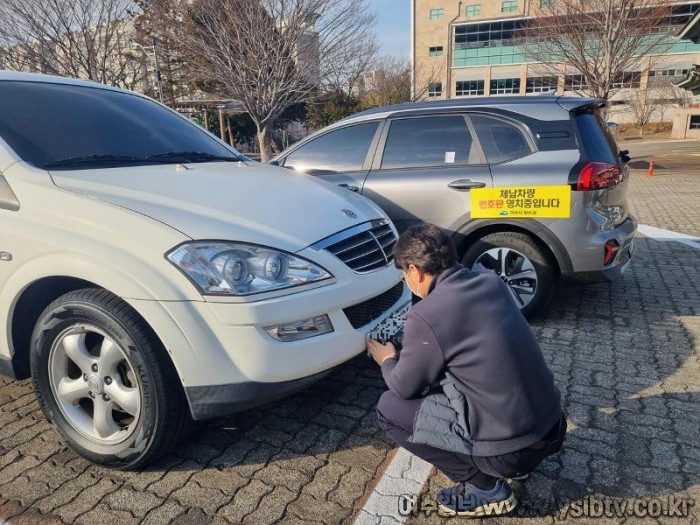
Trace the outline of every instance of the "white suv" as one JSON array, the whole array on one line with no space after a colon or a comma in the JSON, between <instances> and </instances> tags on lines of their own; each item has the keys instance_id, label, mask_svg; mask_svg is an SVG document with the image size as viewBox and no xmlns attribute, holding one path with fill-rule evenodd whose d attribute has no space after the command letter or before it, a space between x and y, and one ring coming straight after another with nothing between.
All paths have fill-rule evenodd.
<instances>
[{"instance_id":1,"label":"white suv","mask_svg":"<svg viewBox=\"0 0 700 525\"><path fill-rule=\"evenodd\" d=\"M143 96L87 82L37 75L0 72L0 371L19 379L31 376L45 416L69 447L88 460L118 468L140 468L176 444L191 420L217 416L265 403L299 390L365 349L365 334L403 307L410 297L392 263L396 231L382 210L365 198L326 183L285 170L251 162L189 120Z\"/></svg>"}]
</instances>

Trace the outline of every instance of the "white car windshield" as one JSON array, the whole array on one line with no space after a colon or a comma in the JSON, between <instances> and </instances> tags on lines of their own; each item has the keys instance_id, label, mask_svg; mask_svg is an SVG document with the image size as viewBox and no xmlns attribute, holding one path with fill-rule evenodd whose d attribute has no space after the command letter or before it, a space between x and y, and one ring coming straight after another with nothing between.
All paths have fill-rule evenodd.
<instances>
[{"instance_id":1,"label":"white car windshield","mask_svg":"<svg viewBox=\"0 0 700 525\"><path fill-rule=\"evenodd\" d=\"M94 87L52 83L17 81L0 81L0 137L25 161L37 167L51 170L192 162L237 161L242 159L206 133L196 125L152 101L133 94Z\"/></svg>"}]
</instances>

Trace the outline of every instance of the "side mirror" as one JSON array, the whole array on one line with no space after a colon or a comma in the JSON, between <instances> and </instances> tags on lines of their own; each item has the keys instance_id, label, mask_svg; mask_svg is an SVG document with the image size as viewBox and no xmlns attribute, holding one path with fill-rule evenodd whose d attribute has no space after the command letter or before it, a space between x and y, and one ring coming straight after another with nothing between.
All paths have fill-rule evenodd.
<instances>
[{"instance_id":1,"label":"side mirror","mask_svg":"<svg viewBox=\"0 0 700 525\"><path fill-rule=\"evenodd\" d=\"M280 163L278 159L274 159L270 161L267 163L274 166L280 166Z\"/></svg>"},{"instance_id":2,"label":"side mirror","mask_svg":"<svg viewBox=\"0 0 700 525\"><path fill-rule=\"evenodd\" d=\"M625 163L625 164L629 162L631 159L628 154L629 154L629 150L621 150L619 154L621 162Z\"/></svg>"}]
</instances>

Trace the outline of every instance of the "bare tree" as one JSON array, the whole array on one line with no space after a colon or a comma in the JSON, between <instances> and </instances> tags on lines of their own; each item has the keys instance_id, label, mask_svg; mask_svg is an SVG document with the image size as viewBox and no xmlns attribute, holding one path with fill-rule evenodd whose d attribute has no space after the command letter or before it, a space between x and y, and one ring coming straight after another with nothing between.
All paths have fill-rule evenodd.
<instances>
[{"instance_id":1,"label":"bare tree","mask_svg":"<svg viewBox=\"0 0 700 525\"><path fill-rule=\"evenodd\" d=\"M652 103L655 109L654 114L658 115L658 121L666 121L666 116L668 112L672 112L676 110L690 107L692 100L692 94L674 84L670 78L663 78L658 81L649 84L649 92L653 98Z\"/></svg>"},{"instance_id":2,"label":"bare tree","mask_svg":"<svg viewBox=\"0 0 700 525\"><path fill-rule=\"evenodd\" d=\"M527 59L540 63L552 76L559 76L562 62L582 76L582 91L587 95L607 99L625 83L625 76L633 72L644 75L670 46L669 32L671 26L662 24L671 15L671 4L666 0L555 0L534 13L534 18L526 27L521 44L522 51Z\"/></svg>"},{"instance_id":3,"label":"bare tree","mask_svg":"<svg viewBox=\"0 0 700 525\"><path fill-rule=\"evenodd\" d=\"M402 58L394 56L385 56L380 60L375 69L365 75L363 79L361 93L361 105L366 108L375 107L411 101L411 77L410 64Z\"/></svg>"},{"instance_id":4,"label":"bare tree","mask_svg":"<svg viewBox=\"0 0 700 525\"><path fill-rule=\"evenodd\" d=\"M645 126L650 123L652 119L659 109L659 105L653 97L653 95L649 89L645 88L631 92L627 101L630 112L639 131L639 136L643 135Z\"/></svg>"},{"instance_id":5,"label":"bare tree","mask_svg":"<svg viewBox=\"0 0 700 525\"><path fill-rule=\"evenodd\" d=\"M343 60L349 45L370 39L373 17L368 11L364 0L194 0L183 15L183 26L180 34L180 44L187 58L187 66L193 77L207 83L221 95L239 100L256 124L263 162L271 156L271 131L274 124L284 110L292 105L309 99L319 92L322 74L329 77L345 68Z\"/></svg>"},{"instance_id":6,"label":"bare tree","mask_svg":"<svg viewBox=\"0 0 700 525\"><path fill-rule=\"evenodd\" d=\"M134 55L129 53L131 34L129 22L131 17L130 0L3 0L0 4L0 63L5 67L28 71L34 71L93 80L106 84L131 88L139 81L140 69Z\"/></svg>"},{"instance_id":7,"label":"bare tree","mask_svg":"<svg viewBox=\"0 0 700 525\"><path fill-rule=\"evenodd\" d=\"M378 47L375 36L367 32L362 38L348 42L338 50L337 56L333 63L326 61L322 63L321 82L321 91L325 93L344 93L347 97L355 94L360 88L365 74L381 66L378 54ZM337 67L338 63L344 67Z\"/></svg>"},{"instance_id":8,"label":"bare tree","mask_svg":"<svg viewBox=\"0 0 700 525\"><path fill-rule=\"evenodd\" d=\"M666 79L650 84L660 100L665 101L670 107L679 108L688 108L691 106L693 97L691 92L676 85L672 80Z\"/></svg>"},{"instance_id":9,"label":"bare tree","mask_svg":"<svg viewBox=\"0 0 700 525\"><path fill-rule=\"evenodd\" d=\"M415 84L413 92L411 96L411 101L420 101L428 99L430 96L431 86L440 85L442 93L444 93L446 86L444 83L446 76L446 65L444 61L429 60L431 61L423 61L415 66L414 77Z\"/></svg>"},{"instance_id":10,"label":"bare tree","mask_svg":"<svg viewBox=\"0 0 700 525\"><path fill-rule=\"evenodd\" d=\"M134 40L149 50L155 37L157 44L157 51L162 83L163 96L166 103L171 103L177 99L192 95L193 87L189 81L185 66L185 59L178 44L177 33L182 31L182 14L187 0L132 0L140 13L134 20L135 35ZM154 99L157 95L157 89L155 79L156 71L151 57L145 57L142 53L141 57L149 59L143 61L146 82L144 88Z\"/></svg>"}]
</instances>

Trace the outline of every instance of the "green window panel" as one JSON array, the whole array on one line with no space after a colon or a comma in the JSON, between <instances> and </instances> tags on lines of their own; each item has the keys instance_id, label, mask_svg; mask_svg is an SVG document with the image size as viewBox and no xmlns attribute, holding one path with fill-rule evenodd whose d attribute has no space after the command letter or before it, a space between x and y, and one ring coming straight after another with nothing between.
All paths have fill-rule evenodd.
<instances>
[{"instance_id":1,"label":"green window panel","mask_svg":"<svg viewBox=\"0 0 700 525\"><path fill-rule=\"evenodd\" d=\"M503 0L501 8L501 12L512 12L517 10L518 6L518 1L516 0Z\"/></svg>"},{"instance_id":2,"label":"green window panel","mask_svg":"<svg viewBox=\"0 0 700 525\"><path fill-rule=\"evenodd\" d=\"M466 15L469 16L475 16L480 15L481 11L481 5L479 4L475 4L471 5L467 5L466 8Z\"/></svg>"}]
</instances>

